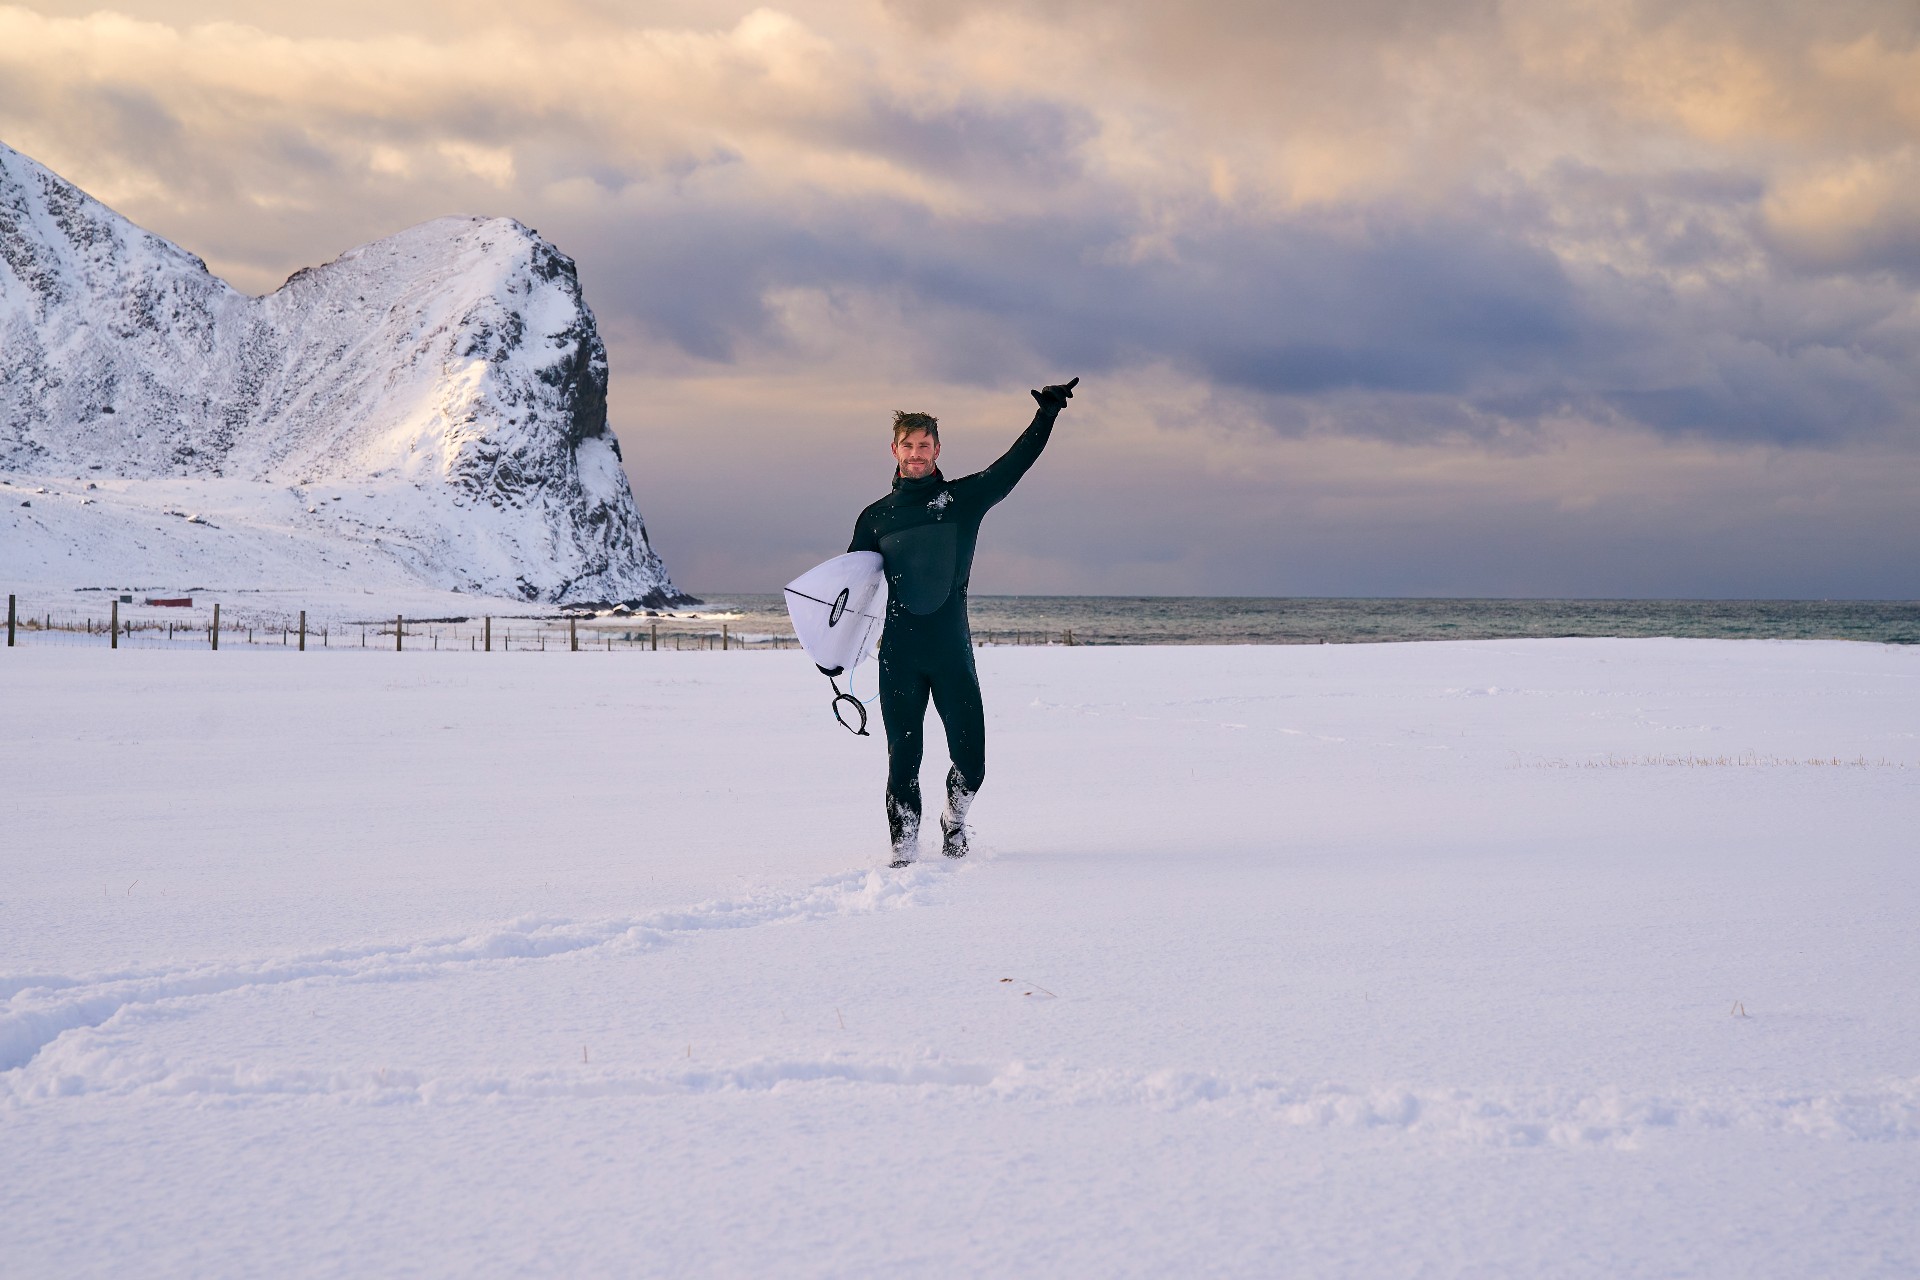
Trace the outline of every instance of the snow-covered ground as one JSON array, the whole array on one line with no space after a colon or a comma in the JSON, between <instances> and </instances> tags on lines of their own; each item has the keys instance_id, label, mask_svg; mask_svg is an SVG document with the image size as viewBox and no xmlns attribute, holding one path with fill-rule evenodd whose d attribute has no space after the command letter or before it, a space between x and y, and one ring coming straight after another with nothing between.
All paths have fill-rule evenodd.
<instances>
[{"instance_id":1,"label":"snow-covered ground","mask_svg":"<svg viewBox=\"0 0 1920 1280\"><path fill-rule=\"evenodd\" d=\"M991 757L974 859L882 870L882 743L848 736L828 719L825 684L798 653L301 654L30 648L0 651L0 1218L5 1276L733 1275L746 1276L1913 1276L1920 1268L1920 650L1834 643L1537 641L1343 647L982 650Z\"/></svg>"},{"instance_id":2,"label":"snow-covered ground","mask_svg":"<svg viewBox=\"0 0 1920 1280\"><path fill-rule=\"evenodd\" d=\"M450 598L452 603L510 599L519 612L543 607L497 591L491 596L436 586L425 566L446 557L446 542L460 539L466 504L448 491L380 481L293 487L247 480L198 477L136 479L0 474L0 527L8 589L59 596L79 586L147 585L158 591L264 589L320 599L344 595ZM489 566L490 580L511 579L514 561L505 555Z\"/></svg>"}]
</instances>

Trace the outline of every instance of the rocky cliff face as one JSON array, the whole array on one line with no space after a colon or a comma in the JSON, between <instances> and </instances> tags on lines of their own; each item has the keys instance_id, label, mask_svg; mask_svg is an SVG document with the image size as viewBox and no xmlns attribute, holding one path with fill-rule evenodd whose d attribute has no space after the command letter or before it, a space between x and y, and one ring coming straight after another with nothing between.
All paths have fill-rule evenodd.
<instances>
[{"instance_id":1,"label":"rocky cliff face","mask_svg":"<svg viewBox=\"0 0 1920 1280\"><path fill-rule=\"evenodd\" d=\"M300 271L266 298L245 297L212 275L198 258L132 224L27 157L0 145L0 473L109 479L120 515L150 481L157 505L171 502L181 480L208 482L230 530L258 526L259 537L355 547L362 559L386 557L423 585L548 601L683 601L649 543L606 420L607 359L570 258L512 219L445 217L351 251L332 263ZM314 573L336 582L344 555L315 553ZM110 558L137 575L139 556L131 549ZM351 491L357 516L332 505ZM286 555L268 558L285 573Z\"/></svg>"}]
</instances>

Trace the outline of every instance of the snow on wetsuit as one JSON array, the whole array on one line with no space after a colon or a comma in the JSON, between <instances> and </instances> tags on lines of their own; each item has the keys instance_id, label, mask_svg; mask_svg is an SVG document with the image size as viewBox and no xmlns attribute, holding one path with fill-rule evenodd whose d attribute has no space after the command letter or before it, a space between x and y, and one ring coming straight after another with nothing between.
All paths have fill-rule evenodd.
<instances>
[{"instance_id":1,"label":"snow on wetsuit","mask_svg":"<svg viewBox=\"0 0 1920 1280\"><path fill-rule=\"evenodd\" d=\"M987 511L1004 498L1042 453L1065 398L1045 397L1031 424L1001 458L980 472L950 481L937 470L919 480L896 476L891 492L861 512L848 551L876 551L882 554L889 595L879 654L879 698L890 751L886 806L895 852L917 843L922 805L919 782L927 702L930 696L945 729L952 766L947 779L948 816L958 825L985 775L984 717L967 612L967 590L979 526Z\"/></svg>"}]
</instances>

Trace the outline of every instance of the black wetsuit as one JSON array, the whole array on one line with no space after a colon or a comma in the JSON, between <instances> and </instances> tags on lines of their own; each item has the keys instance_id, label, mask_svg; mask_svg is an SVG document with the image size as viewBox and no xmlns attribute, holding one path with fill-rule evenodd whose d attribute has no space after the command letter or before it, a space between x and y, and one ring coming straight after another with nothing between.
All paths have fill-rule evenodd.
<instances>
[{"instance_id":1,"label":"black wetsuit","mask_svg":"<svg viewBox=\"0 0 1920 1280\"><path fill-rule=\"evenodd\" d=\"M883 557L889 595L879 654L879 698L889 746L889 773L885 804L897 859L917 843L922 804L919 782L927 701L930 696L945 728L952 766L947 779L946 851L952 854L967 808L985 777L984 717L967 612L967 590L979 526L987 511L1006 496L1044 450L1060 407L1044 399L1031 424L1005 454L985 470L951 481L936 470L920 480L897 476L890 493L861 512L848 551L878 551Z\"/></svg>"}]
</instances>

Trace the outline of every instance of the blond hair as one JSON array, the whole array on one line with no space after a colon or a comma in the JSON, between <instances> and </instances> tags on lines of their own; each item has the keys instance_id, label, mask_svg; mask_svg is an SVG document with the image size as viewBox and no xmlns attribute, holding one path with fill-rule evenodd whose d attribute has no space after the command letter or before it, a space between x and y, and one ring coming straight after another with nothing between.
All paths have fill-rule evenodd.
<instances>
[{"instance_id":1,"label":"blond hair","mask_svg":"<svg viewBox=\"0 0 1920 1280\"><path fill-rule=\"evenodd\" d=\"M927 432L932 440L938 444L939 438L938 421L934 416L924 413L895 411L893 427L894 440L896 444L908 434L919 431Z\"/></svg>"}]
</instances>

